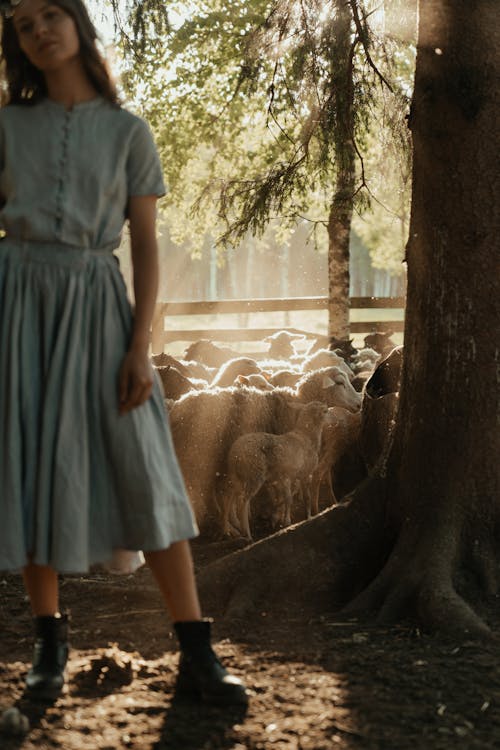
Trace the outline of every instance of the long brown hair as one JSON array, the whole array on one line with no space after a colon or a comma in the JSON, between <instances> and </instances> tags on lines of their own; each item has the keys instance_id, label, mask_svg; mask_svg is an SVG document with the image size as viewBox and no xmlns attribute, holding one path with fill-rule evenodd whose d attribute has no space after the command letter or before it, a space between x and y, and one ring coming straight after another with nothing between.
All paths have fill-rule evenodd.
<instances>
[{"instance_id":1,"label":"long brown hair","mask_svg":"<svg viewBox=\"0 0 500 750\"><path fill-rule=\"evenodd\" d=\"M1 56L3 71L3 82L1 96L2 104L34 104L47 96L47 88L44 75L28 59L20 47L12 18L4 18L2 24L1 45L2 51ZM57 6L71 16L75 24L80 44L80 53L83 66L90 81L99 94L114 104L120 104L115 84L110 74L106 63L97 47L97 33L82 0L49 0L50 4Z\"/></svg>"}]
</instances>

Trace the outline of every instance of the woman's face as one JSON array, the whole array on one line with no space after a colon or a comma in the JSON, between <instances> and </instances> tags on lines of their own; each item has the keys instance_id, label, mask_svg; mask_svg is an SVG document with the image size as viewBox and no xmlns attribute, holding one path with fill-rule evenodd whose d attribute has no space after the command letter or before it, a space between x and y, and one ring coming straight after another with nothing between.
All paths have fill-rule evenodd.
<instances>
[{"instance_id":1,"label":"woman's face","mask_svg":"<svg viewBox=\"0 0 500 750\"><path fill-rule=\"evenodd\" d=\"M54 72L79 56L80 44L76 25L72 17L64 10L57 5L45 0L22 0L13 15L13 23L21 49L33 65L44 73Z\"/></svg>"}]
</instances>

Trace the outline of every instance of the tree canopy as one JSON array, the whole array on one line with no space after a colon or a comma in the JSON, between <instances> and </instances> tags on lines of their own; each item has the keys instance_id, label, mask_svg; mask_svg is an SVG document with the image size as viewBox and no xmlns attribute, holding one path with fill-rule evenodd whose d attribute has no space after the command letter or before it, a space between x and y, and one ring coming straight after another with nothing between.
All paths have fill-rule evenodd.
<instances>
[{"instance_id":1,"label":"tree canopy","mask_svg":"<svg viewBox=\"0 0 500 750\"><path fill-rule=\"evenodd\" d=\"M399 268L407 223L409 184L409 149L404 118L411 89L413 52L407 44L384 36L384 16L371 1L347 3L349 15L348 46L354 85L354 144L344 144L334 133L343 83L337 80L343 31L339 22L341 5L336 1L292 0L274 2L233 0L165 4L169 19L153 0L133 3L129 33L121 37L125 57L124 84L154 128L171 192L165 204L170 226L180 239L186 231L186 216L190 214L189 233L199 241L207 226L227 243L238 243L249 231L258 235L276 218L283 234L299 221L310 220L312 229L326 226L341 148L354 146L357 157L355 194L355 227L373 252L376 265ZM373 220L366 213L371 204ZM314 234L321 245L321 231ZM197 214L189 211L196 204ZM386 155L395 154L390 163Z\"/></svg>"}]
</instances>

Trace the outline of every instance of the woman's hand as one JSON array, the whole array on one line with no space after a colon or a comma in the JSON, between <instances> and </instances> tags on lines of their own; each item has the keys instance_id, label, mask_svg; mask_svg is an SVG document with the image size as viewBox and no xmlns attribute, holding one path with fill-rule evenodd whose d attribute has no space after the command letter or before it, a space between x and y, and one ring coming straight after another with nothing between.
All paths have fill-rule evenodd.
<instances>
[{"instance_id":1,"label":"woman's hand","mask_svg":"<svg viewBox=\"0 0 500 750\"><path fill-rule=\"evenodd\" d=\"M127 351L122 363L119 374L118 394L119 398L119 410L120 414L124 414L141 405L151 396L154 380L153 369L147 353L142 350L132 348Z\"/></svg>"}]
</instances>

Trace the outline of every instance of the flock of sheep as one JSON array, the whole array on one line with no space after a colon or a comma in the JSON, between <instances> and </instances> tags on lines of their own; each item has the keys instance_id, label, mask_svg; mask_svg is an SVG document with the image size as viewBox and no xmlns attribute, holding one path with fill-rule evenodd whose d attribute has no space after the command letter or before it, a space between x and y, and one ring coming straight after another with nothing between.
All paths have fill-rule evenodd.
<instances>
[{"instance_id":1,"label":"flock of sheep","mask_svg":"<svg viewBox=\"0 0 500 750\"><path fill-rule=\"evenodd\" d=\"M296 335L281 330L268 339L269 350L263 359L257 360L204 340L191 344L179 360L167 354L153 355L153 363L162 381L176 452L201 532L243 537L251 540L256 527L263 524L273 530L316 514L320 508L336 503L372 470L383 452L397 397L401 347L384 359L395 347L388 334L371 334L365 338L365 347L358 351L352 346L352 342L313 340L304 354L298 354L294 347ZM366 386L371 380L375 384L371 390ZM391 379L384 374L390 368Z\"/></svg>"}]
</instances>

